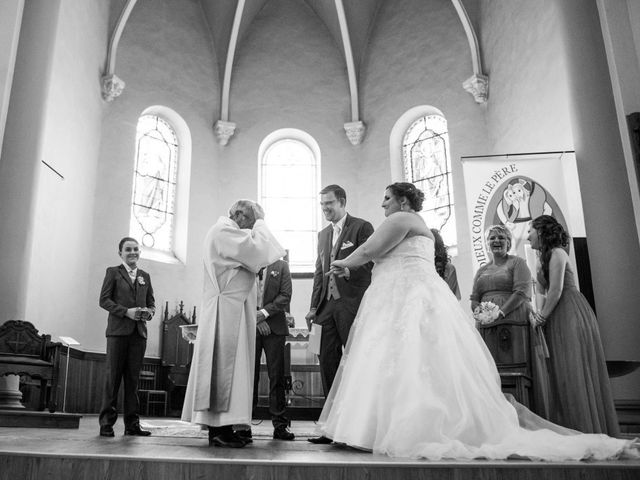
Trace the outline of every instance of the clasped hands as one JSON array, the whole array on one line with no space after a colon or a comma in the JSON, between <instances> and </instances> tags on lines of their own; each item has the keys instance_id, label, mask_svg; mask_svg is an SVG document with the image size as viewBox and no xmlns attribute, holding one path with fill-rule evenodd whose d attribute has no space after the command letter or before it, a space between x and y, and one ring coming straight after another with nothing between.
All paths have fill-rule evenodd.
<instances>
[{"instance_id":1,"label":"clasped hands","mask_svg":"<svg viewBox=\"0 0 640 480\"><path fill-rule=\"evenodd\" d=\"M254 215L254 217L256 220L260 219L264 219L265 215L264 210L259 204L254 202L251 207Z\"/></svg>"},{"instance_id":2,"label":"clasped hands","mask_svg":"<svg viewBox=\"0 0 640 480\"><path fill-rule=\"evenodd\" d=\"M540 312L530 312L529 317L530 322L533 327L536 327L541 326L545 324L547 320L547 318L543 316Z\"/></svg>"},{"instance_id":3,"label":"clasped hands","mask_svg":"<svg viewBox=\"0 0 640 480\"><path fill-rule=\"evenodd\" d=\"M324 275L335 275L339 277L345 277L348 281L350 274L349 268L345 266L345 260L337 260L331 263L329 271Z\"/></svg>"},{"instance_id":4,"label":"clasped hands","mask_svg":"<svg viewBox=\"0 0 640 480\"><path fill-rule=\"evenodd\" d=\"M134 307L127 309L127 313L124 315L128 318L135 321L143 321L145 322L150 321L154 314L154 310L144 307Z\"/></svg>"}]
</instances>

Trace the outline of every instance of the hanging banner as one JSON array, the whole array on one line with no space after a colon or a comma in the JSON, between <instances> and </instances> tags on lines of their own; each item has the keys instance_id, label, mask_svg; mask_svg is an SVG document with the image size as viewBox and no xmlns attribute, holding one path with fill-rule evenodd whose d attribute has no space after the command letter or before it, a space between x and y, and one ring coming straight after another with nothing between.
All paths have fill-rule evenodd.
<instances>
[{"instance_id":1,"label":"hanging banner","mask_svg":"<svg viewBox=\"0 0 640 480\"><path fill-rule=\"evenodd\" d=\"M552 215L564 226L572 237L585 237L585 229L575 155L572 151L561 153L549 153L479 157L461 157L462 162L471 237L472 256L474 261L474 271L490 261L489 253L485 240L485 232L489 226L497 224L505 225L512 232L513 238L510 253L526 259L531 267L535 261L527 240L531 220L542 214Z\"/></svg>"}]
</instances>

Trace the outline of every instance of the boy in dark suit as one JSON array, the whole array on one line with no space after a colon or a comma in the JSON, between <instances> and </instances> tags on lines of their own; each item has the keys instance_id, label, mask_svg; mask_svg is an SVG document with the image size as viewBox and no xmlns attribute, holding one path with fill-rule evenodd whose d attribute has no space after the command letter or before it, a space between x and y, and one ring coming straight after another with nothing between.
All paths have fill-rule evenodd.
<instances>
[{"instance_id":1,"label":"boy in dark suit","mask_svg":"<svg viewBox=\"0 0 640 480\"><path fill-rule=\"evenodd\" d=\"M256 409L258 398L258 387L262 349L265 353L267 369L269 380L269 410L274 428L273 438L281 440L292 440L296 437L287 429L289 422L286 416L285 375L284 369L285 359L285 341L289 332L286 317L292 294L292 285L289 267L286 261L278 260L260 271L258 275L258 300L255 369L253 397L253 408Z\"/></svg>"},{"instance_id":2,"label":"boy in dark suit","mask_svg":"<svg viewBox=\"0 0 640 480\"><path fill-rule=\"evenodd\" d=\"M101 436L114 437L113 426L117 419L117 400L120 383L124 379L124 413L125 435L147 436L151 433L141 429L139 423L139 404L137 388L139 373L141 369L146 348L147 331L146 322L152 318L155 312L155 302L149 274L137 267L140 251L139 243L134 238L126 237L119 242L118 253L122 260L120 265L107 268L99 299L100 306L109 312L106 333L107 340L105 385L101 410L99 418Z\"/></svg>"}]
</instances>

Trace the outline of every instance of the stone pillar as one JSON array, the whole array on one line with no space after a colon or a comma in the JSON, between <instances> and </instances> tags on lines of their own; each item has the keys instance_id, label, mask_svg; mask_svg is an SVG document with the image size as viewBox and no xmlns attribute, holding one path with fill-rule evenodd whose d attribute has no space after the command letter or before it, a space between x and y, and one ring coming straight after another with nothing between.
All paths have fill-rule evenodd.
<instances>
[{"instance_id":1,"label":"stone pillar","mask_svg":"<svg viewBox=\"0 0 640 480\"><path fill-rule=\"evenodd\" d=\"M0 151L1 153L12 84L20 29L24 5L24 0L5 0L0 3L0 43L3 47L0 51Z\"/></svg>"},{"instance_id":2,"label":"stone pillar","mask_svg":"<svg viewBox=\"0 0 640 480\"><path fill-rule=\"evenodd\" d=\"M0 409L25 409L21 402L22 398L22 394L19 390L19 383L20 377L17 375L6 375L0 377Z\"/></svg>"},{"instance_id":3,"label":"stone pillar","mask_svg":"<svg viewBox=\"0 0 640 480\"><path fill-rule=\"evenodd\" d=\"M30 0L24 3L21 26L13 26L20 31L15 58L15 66L0 159L0 323L12 318L24 320L26 307L28 272L38 181L41 168L42 146L53 57L61 0ZM19 377L13 375L0 378L0 407L21 408L20 400L22 396L18 389ZM4 13L7 7L3 1L0 12Z\"/></svg>"},{"instance_id":4,"label":"stone pillar","mask_svg":"<svg viewBox=\"0 0 640 480\"><path fill-rule=\"evenodd\" d=\"M630 189L616 113L611 83L596 0L558 0L556 3L563 27L564 57L566 61L569 85L569 104L585 220L586 231L597 312L606 355L609 360L640 360L640 323L637 316L640 311L640 297L638 293L638 273L640 269L640 247Z\"/></svg>"},{"instance_id":5,"label":"stone pillar","mask_svg":"<svg viewBox=\"0 0 640 480\"><path fill-rule=\"evenodd\" d=\"M33 216L42 157L41 152L55 41L61 0L28 0L24 5L13 80L0 161L0 273L0 323L12 318L24 319L27 294L26 290L32 235Z\"/></svg>"}]
</instances>

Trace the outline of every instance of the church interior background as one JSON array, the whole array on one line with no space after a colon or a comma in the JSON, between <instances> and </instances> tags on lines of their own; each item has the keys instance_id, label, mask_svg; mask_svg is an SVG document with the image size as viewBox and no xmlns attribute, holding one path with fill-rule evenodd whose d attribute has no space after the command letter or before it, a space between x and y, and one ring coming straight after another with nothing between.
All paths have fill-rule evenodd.
<instances>
[{"instance_id":1,"label":"church interior background","mask_svg":"<svg viewBox=\"0 0 640 480\"><path fill-rule=\"evenodd\" d=\"M117 241L130 233L142 239L144 252L140 264L151 276L160 311L167 303L172 316L182 301L187 312L199 307L203 275L201 249L206 231L238 197L256 199L265 205L267 219L289 250L294 279L291 312L298 328L303 328L311 292L315 234L323 226L318 197L320 187L337 182L348 191L348 212L379 225L384 218L380 205L385 186L394 181L414 180L429 194L427 217L443 230L458 272L463 306L467 307L475 267L472 225L462 159L499 158L505 165L518 164L520 154L574 153L593 292L607 360L640 361L640 241L639 150L630 123L640 108L640 4L634 0L26 0L2 0L0 12L0 317L31 321L42 333L76 338L83 352L104 353L106 316L97 303L104 268L118 263ZM640 416L640 371L611 379L616 400L630 402ZM148 358L161 356L161 314L149 326Z\"/></svg>"}]
</instances>

